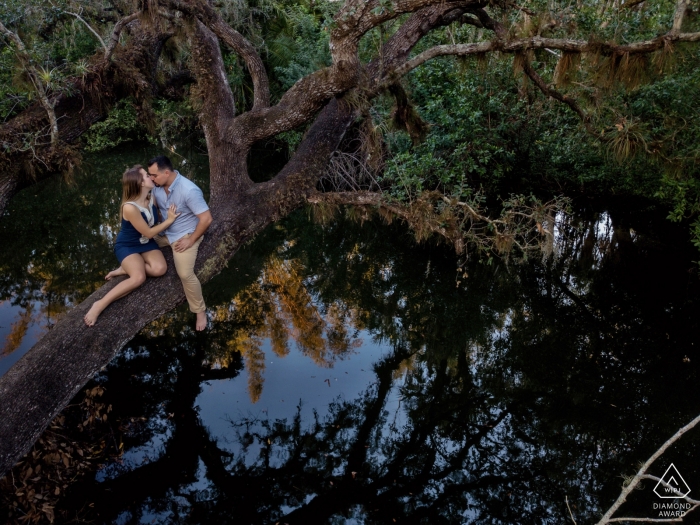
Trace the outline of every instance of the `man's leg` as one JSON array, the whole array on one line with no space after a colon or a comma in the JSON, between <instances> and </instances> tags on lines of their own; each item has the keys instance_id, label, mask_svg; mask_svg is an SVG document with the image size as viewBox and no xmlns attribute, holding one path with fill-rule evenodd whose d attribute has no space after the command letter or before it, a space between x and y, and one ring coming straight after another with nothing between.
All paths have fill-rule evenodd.
<instances>
[{"instance_id":1,"label":"man's leg","mask_svg":"<svg viewBox=\"0 0 700 525\"><path fill-rule=\"evenodd\" d=\"M176 270L182 282L186 297L191 311L197 315L196 326L196 330L205 330L207 321L206 314L206 306L203 297L201 284L194 272L194 268L199 246L204 237L200 237L195 244L184 252L177 252L173 250L173 256Z\"/></svg>"}]
</instances>

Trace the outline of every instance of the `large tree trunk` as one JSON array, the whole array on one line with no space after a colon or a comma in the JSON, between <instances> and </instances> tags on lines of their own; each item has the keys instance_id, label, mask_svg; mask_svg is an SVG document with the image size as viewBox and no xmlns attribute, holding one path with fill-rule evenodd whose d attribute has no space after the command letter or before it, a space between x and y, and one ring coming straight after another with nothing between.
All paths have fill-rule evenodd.
<instances>
[{"instance_id":1,"label":"large tree trunk","mask_svg":"<svg viewBox=\"0 0 700 525\"><path fill-rule=\"evenodd\" d=\"M212 192L210 204L214 220L200 247L196 271L201 281L206 282L216 275L244 242L250 239L271 223L278 220L304 204L315 191L317 182L355 117L353 107L333 97L318 115L295 154L280 173L269 182L254 185L248 177L245 160L251 144L248 137L256 132L261 121L269 122L279 107L260 118L263 108L249 120L245 114L231 122L235 106L229 86L221 82L223 66L218 40L203 24L197 22L192 35L194 67L197 83L193 96L206 100L200 117L208 144ZM138 290L108 307L93 327L84 326L83 317L94 301L104 296L118 281L106 284L70 312L0 379L0 477L9 470L30 448L51 421L94 374L109 363L119 350L142 328L183 301L184 295L180 281L174 270L171 253L166 251L169 269L165 276L149 280ZM413 46L434 27L451 23L464 13L452 5L424 8L413 14L384 46L382 59L369 64L366 71L377 82L387 68L406 59ZM347 79L359 76L342 71L339 75ZM266 78L257 82L265 88ZM263 105L266 97L257 97Z\"/></svg>"},{"instance_id":2,"label":"large tree trunk","mask_svg":"<svg viewBox=\"0 0 700 525\"><path fill-rule=\"evenodd\" d=\"M182 285L174 270L171 253L165 252L170 268L165 276L148 280L139 290L109 306L102 314L94 327L84 326L83 317L93 302L106 294L116 283L108 283L72 310L0 379L0 475L4 474L27 452L49 423L95 373L108 364L116 354L140 329L184 300ZM196 271L204 283L216 275L242 244L273 222L284 216L304 203L315 184L299 184L300 180L307 178L311 170L322 171L326 161L335 149L353 119L350 108L333 100L323 111L309 133L304 145L285 169L284 177L275 182L254 187L226 205L220 205L212 209L215 221L208 231L200 249Z\"/></svg>"}]
</instances>

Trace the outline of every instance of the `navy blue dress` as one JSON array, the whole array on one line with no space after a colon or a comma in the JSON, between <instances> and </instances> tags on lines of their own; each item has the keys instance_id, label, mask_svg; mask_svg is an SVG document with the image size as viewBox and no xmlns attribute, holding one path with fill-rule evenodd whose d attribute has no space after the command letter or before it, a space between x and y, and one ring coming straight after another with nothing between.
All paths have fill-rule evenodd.
<instances>
[{"instance_id":1,"label":"navy blue dress","mask_svg":"<svg viewBox=\"0 0 700 525\"><path fill-rule=\"evenodd\" d=\"M146 252L159 249L159 247L153 239L147 239L147 243L142 241L146 238L141 235L128 220L122 218L120 231L117 237L114 248L115 254L120 263L128 256L132 254ZM153 224L149 224L151 227L157 223L158 214L156 206L152 203L151 210L153 220ZM146 223L149 223L149 219L144 211L140 212ZM144 210L139 205L139 209Z\"/></svg>"}]
</instances>

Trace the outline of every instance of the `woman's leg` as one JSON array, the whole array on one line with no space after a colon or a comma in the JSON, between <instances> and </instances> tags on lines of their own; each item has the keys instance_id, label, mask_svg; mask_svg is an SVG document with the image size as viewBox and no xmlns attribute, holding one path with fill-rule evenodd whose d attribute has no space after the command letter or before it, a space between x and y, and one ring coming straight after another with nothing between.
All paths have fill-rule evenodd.
<instances>
[{"instance_id":1,"label":"woman's leg","mask_svg":"<svg viewBox=\"0 0 700 525\"><path fill-rule=\"evenodd\" d=\"M127 273L121 266L118 268L110 272L105 276L105 280L109 281L110 280L114 277L120 276L123 275L127 275Z\"/></svg>"},{"instance_id":2,"label":"woman's leg","mask_svg":"<svg viewBox=\"0 0 700 525\"><path fill-rule=\"evenodd\" d=\"M145 263L144 259L141 254L132 254L123 259L121 266L129 277L119 283L102 298L94 303L84 318L84 322L89 326L93 326L101 313L109 304L132 291L142 285L146 278Z\"/></svg>"},{"instance_id":3,"label":"woman's leg","mask_svg":"<svg viewBox=\"0 0 700 525\"><path fill-rule=\"evenodd\" d=\"M163 255L159 249L142 253L143 258L146 266L146 275L150 277L156 277L164 275L167 269L167 265ZM119 268L108 273L104 279L108 281L117 276L128 275L121 265Z\"/></svg>"},{"instance_id":4,"label":"woman's leg","mask_svg":"<svg viewBox=\"0 0 700 525\"><path fill-rule=\"evenodd\" d=\"M146 275L150 277L156 277L164 275L167 269L167 264L160 249L156 249L141 254L144 260Z\"/></svg>"}]
</instances>

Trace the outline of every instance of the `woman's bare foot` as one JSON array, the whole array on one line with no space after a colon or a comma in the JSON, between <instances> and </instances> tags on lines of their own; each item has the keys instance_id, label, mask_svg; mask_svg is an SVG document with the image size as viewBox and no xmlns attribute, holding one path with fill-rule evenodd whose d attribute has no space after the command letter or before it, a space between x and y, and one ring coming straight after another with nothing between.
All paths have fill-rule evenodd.
<instances>
[{"instance_id":1,"label":"woman's bare foot","mask_svg":"<svg viewBox=\"0 0 700 525\"><path fill-rule=\"evenodd\" d=\"M101 306L100 301L96 301L92 306L88 312L84 317L84 321L87 326L94 326L99 316L104 308Z\"/></svg>"},{"instance_id":2,"label":"woman's bare foot","mask_svg":"<svg viewBox=\"0 0 700 525\"><path fill-rule=\"evenodd\" d=\"M104 279L108 281L115 277L123 275L127 275L126 271L120 266L119 268L108 273Z\"/></svg>"},{"instance_id":3,"label":"woman's bare foot","mask_svg":"<svg viewBox=\"0 0 700 525\"><path fill-rule=\"evenodd\" d=\"M196 331L201 331L205 329L207 325L207 319L206 312L200 312L196 314Z\"/></svg>"}]
</instances>

